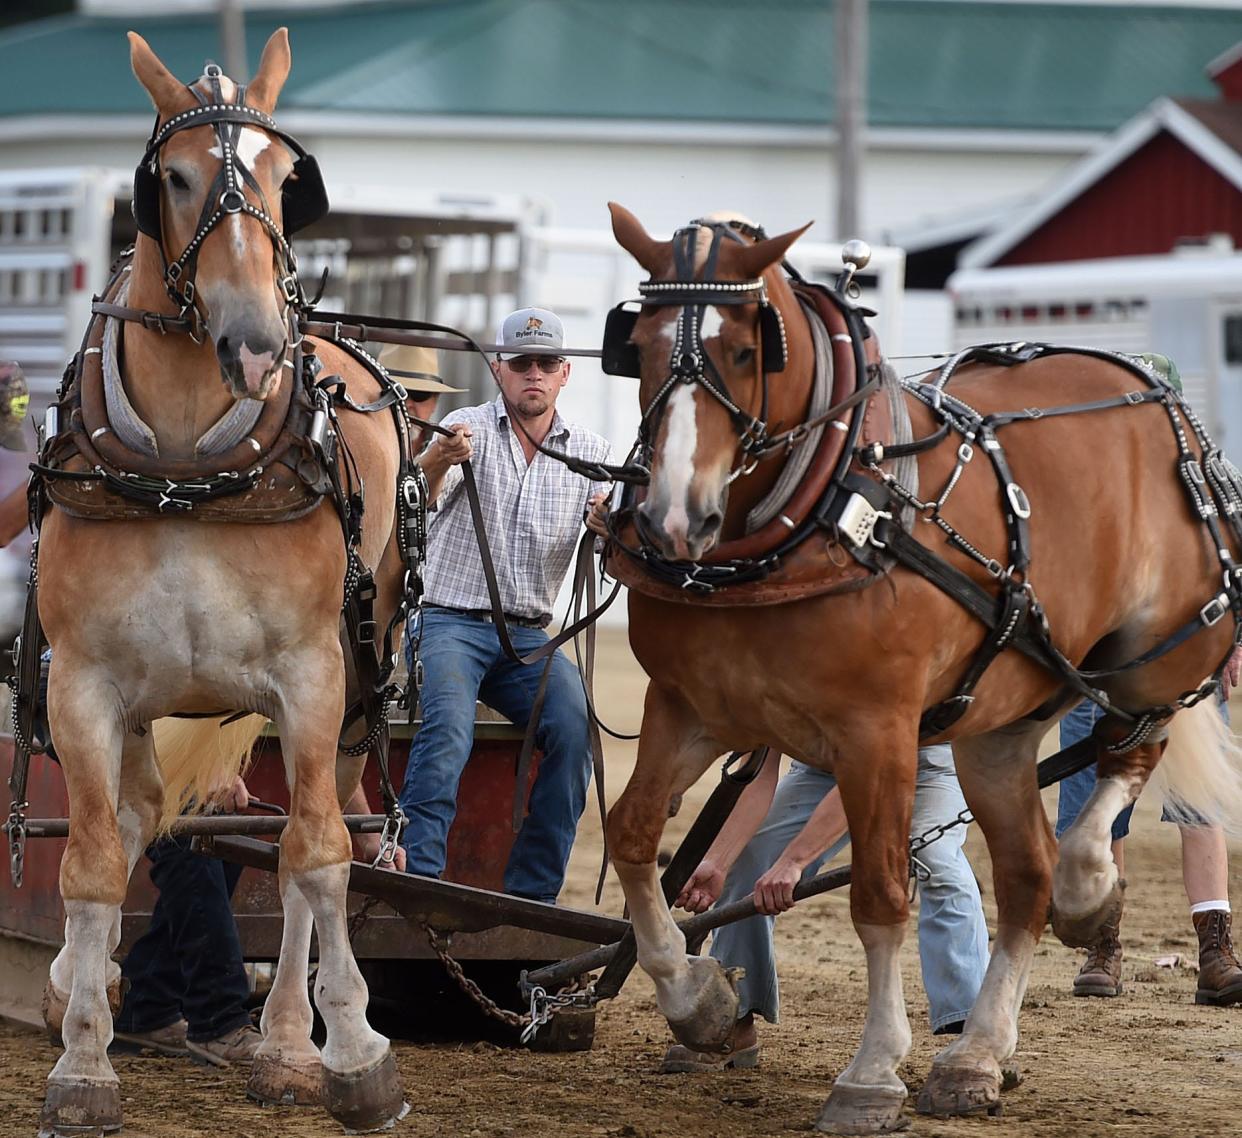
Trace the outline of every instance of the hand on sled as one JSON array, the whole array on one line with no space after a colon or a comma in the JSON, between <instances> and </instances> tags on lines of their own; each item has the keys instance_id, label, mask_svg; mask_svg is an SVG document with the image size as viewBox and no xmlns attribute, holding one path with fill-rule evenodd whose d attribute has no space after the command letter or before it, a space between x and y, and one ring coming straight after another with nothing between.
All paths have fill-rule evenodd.
<instances>
[{"instance_id":1,"label":"hand on sled","mask_svg":"<svg viewBox=\"0 0 1242 1138\"><path fill-rule=\"evenodd\" d=\"M758 912L769 915L774 915L785 911L794 906L794 891L801 878L803 868L783 855L756 883L754 891L755 904Z\"/></svg>"},{"instance_id":2,"label":"hand on sled","mask_svg":"<svg viewBox=\"0 0 1242 1138\"><path fill-rule=\"evenodd\" d=\"M238 813L246 809L250 803L251 797L243 778L238 774L231 783L214 791L209 797L216 809L223 813Z\"/></svg>"},{"instance_id":3,"label":"hand on sled","mask_svg":"<svg viewBox=\"0 0 1242 1138\"><path fill-rule=\"evenodd\" d=\"M380 852L380 834L355 834L353 841L355 859L370 864L375 864ZM403 872L406 866L406 851L398 844L393 851L392 860L378 862L376 867L382 869L392 869Z\"/></svg>"},{"instance_id":4,"label":"hand on sled","mask_svg":"<svg viewBox=\"0 0 1242 1138\"><path fill-rule=\"evenodd\" d=\"M716 901L722 891L726 873L725 869L708 859L704 859L687 882L676 899L675 905L693 913L701 913L707 911Z\"/></svg>"}]
</instances>

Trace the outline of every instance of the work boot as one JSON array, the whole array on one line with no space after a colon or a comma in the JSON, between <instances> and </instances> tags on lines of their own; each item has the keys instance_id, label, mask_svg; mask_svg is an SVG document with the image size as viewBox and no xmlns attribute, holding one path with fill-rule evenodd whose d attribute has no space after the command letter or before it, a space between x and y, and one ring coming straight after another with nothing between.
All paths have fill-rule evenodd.
<instances>
[{"instance_id":1,"label":"work boot","mask_svg":"<svg viewBox=\"0 0 1242 1138\"><path fill-rule=\"evenodd\" d=\"M184 1057L189 1054L187 1040L187 1021L183 1018L165 1027L145 1032L128 1032L116 1030L109 1050L141 1054L147 1052L172 1057Z\"/></svg>"},{"instance_id":2,"label":"work boot","mask_svg":"<svg viewBox=\"0 0 1242 1138\"><path fill-rule=\"evenodd\" d=\"M254 1026L247 1024L214 1039L205 1041L187 1041L190 1057L196 1062L224 1067L230 1066L235 1063L245 1066L252 1063L256 1052L262 1041L262 1035Z\"/></svg>"},{"instance_id":3,"label":"work boot","mask_svg":"<svg viewBox=\"0 0 1242 1138\"><path fill-rule=\"evenodd\" d=\"M1242 1002L1242 970L1231 939L1231 914L1223 910L1211 910L1193 914L1192 919L1199 939L1200 957L1198 984L1195 999L1196 1004L1227 1006Z\"/></svg>"},{"instance_id":4,"label":"work boot","mask_svg":"<svg viewBox=\"0 0 1242 1138\"><path fill-rule=\"evenodd\" d=\"M1073 996L1117 997L1122 993L1121 967L1123 952L1119 937L1119 922L1115 920L1102 925L1098 941L1089 949L1087 958L1073 982Z\"/></svg>"}]
</instances>

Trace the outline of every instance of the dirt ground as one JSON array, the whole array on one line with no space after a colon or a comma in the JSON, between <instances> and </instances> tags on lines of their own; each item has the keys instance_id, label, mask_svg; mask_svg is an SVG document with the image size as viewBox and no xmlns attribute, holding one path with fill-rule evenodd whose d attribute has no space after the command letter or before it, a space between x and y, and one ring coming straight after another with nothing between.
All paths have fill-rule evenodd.
<instances>
[{"instance_id":1,"label":"dirt ground","mask_svg":"<svg viewBox=\"0 0 1242 1138\"><path fill-rule=\"evenodd\" d=\"M784 1014L782 1024L764 1028L760 1070L705 1076L660 1076L657 1065L669 1036L645 977L636 974L619 999L601 1006L593 1051L566 1055L537 1054L482 1044L396 1046L412 1111L395 1132L409 1137L605 1136L609 1138L748 1138L809 1130L828 1089L857 1046L865 1010L865 968L849 919L847 897L840 892L808 902L777 922ZM1117 1000L1074 999L1068 987L1081 957L1047 935L1039 947L1023 1013L1018 1054L1026 1082L1005 1095L1003 1117L936 1121L908 1112L914 1133L933 1138L973 1138L1242 1135L1242 1005L1228 1011L1193 1005L1195 942L1181 880L1177 830L1158 822L1156 807L1142 800L1127 848L1128 906L1124 923L1126 993ZM244 1100L242 1072L199 1068L180 1060L118 1057L129 1138L305 1138L341 1132L321 1111L261 1110ZM58 1054L41 1036L0 1025L0 1136L34 1136L43 1080ZM597 684L602 714L614 729L635 730L639 720L643 683L619 635L608 634ZM914 1046L900 1074L916 1093L942 1040L930 1037L912 926L904 951L905 995L914 1033ZM585 817L563 901L588 908L599 855L599 821ZM609 798L619 793L633 758L632 745L608 741ZM981 837L973 830L967 846L993 920L990 866ZM712 772L691 793L667 840L670 849L717 778ZM1231 845L1233 898L1242 898L1238 877L1242 848ZM620 891L613 880L605 894L604 912L620 913ZM1177 954L1188 964L1164 968L1156 959Z\"/></svg>"}]
</instances>

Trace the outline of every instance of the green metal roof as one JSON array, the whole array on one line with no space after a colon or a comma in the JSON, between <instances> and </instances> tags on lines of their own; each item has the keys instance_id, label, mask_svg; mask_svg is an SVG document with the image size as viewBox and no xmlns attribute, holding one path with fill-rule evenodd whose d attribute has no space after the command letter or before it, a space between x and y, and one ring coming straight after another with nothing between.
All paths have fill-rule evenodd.
<instances>
[{"instance_id":1,"label":"green metal roof","mask_svg":"<svg viewBox=\"0 0 1242 1138\"><path fill-rule=\"evenodd\" d=\"M827 123L832 115L833 9L830 0L403 0L337 7L245 14L252 67L267 36L280 23L289 25L295 66L281 103L284 108L405 114L703 121L811 125ZM1242 38L1242 11L1209 8L978 2L973 0L872 0L870 11L869 122L879 127L1107 130L1115 127L1162 94L1210 97L1215 93L1203 67ZM0 33L0 114L146 112L150 105L129 71L125 31L134 24L175 73L192 81L208 56L221 56L213 15L128 18L74 15L22 25Z\"/></svg>"}]
</instances>

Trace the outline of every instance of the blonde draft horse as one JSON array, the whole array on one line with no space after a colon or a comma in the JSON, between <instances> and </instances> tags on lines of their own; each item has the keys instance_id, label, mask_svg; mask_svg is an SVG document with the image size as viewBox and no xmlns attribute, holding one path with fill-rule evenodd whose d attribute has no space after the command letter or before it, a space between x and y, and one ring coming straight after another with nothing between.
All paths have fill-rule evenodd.
<instances>
[{"instance_id":1,"label":"blonde draft horse","mask_svg":"<svg viewBox=\"0 0 1242 1138\"><path fill-rule=\"evenodd\" d=\"M855 1135L900 1128L907 1089L896 1072L911 1043L897 960L907 921L908 846L920 715L952 694L983 640L983 625L925 578L900 567L870 589L757 607L716 607L628 592L631 646L649 676L636 769L608 818L607 836L636 931L639 963L654 981L659 1006L681 1042L699 1051L725 1051L735 1019L738 998L722 968L708 957L689 956L660 889L656 857L669 806L721 753L769 744L837 777L852 836L851 912L868 967L868 1012L859 1050L838 1077L816 1125L822 1131ZM997 1108L1002 1064L1016 1050L1018 1015L1033 955L1053 904L1054 929L1071 943L1086 944L1120 901L1117 873L1109 852L1109 823L1121 807L1135 800L1166 747L1163 729L1123 755L1098 749L1100 784L1058 852L1041 804L1035 774L1037 748L1051 721L1032 714L1051 700L1057 717L1077 699L1061 679L1016 652L1004 652L986 673L965 716L934 741L952 739L964 794L986 837L994 867L999 924L983 988L961 1036L937 1055L918 1104L920 1111L948 1116ZM1146 405L1009 427L1005 441L1013 473L1031 501L1031 581L1046 609L1057 644L1076 666L1102 641L1131 659L1184 625L1220 588L1220 564L1177 479L1173 434L1164 408ZM676 384L652 430L651 485L639 510L638 531L668 560L699 561L720 542L741 537L747 512L771 490L783 461L764 462L740 478L739 439L727 408L699 385ZM1137 380L1114 363L1067 354L1010 368L971 365L952 386L955 395L982 413L1030 406L1051 407L1124 394ZM778 265L802 230L755 242L722 242L712 278L736 283L761 276L788 332L788 366L770 378L766 420L786 429L807 419L813 355L809 327ZM1242 817L1242 778L1211 700L1173 716L1170 783L1185 802L1215 819ZM1123 708L1167 704L1211 675L1230 650L1233 622L1222 619L1156 661L1106 680L1107 693ZM735 405L754 417L763 414L757 304L710 306L701 323L703 343ZM1006 537L995 479L986 460L966 465L947 513L979 550L1004 550ZM642 365L638 399L645 411L668 388L680 306L646 305L631 332ZM611 205L615 238L657 282L677 280L671 243L651 238L631 213ZM919 485L930 493L947 483L960 440L952 435L919 458ZM917 524L913 536L982 585L990 581L982 566L950 550L937 527ZM906 396L916 439L939 426L924 405ZM697 280L712 232L698 240Z\"/></svg>"},{"instance_id":2,"label":"blonde draft horse","mask_svg":"<svg viewBox=\"0 0 1242 1138\"><path fill-rule=\"evenodd\" d=\"M265 525L185 520L83 520L50 506L43 523L38 558L40 616L53 651L48 694L50 724L69 792L70 833L59 876L66 914L65 945L52 966L46 998L50 1026L59 1026L65 1049L49 1076L42 1132L57 1135L116 1131L122 1125L118 1081L106 1054L120 992L119 970L110 957L119 940L120 910L131 872L165 811L231 781L266 717L278 726L291 795L290 820L280 845L279 885L285 920L278 972L262 1018L263 1039L247 1090L262 1102L320 1102L357 1131L387 1126L406 1109L388 1042L366 1023L367 990L351 952L346 925L346 886L352 849L339 807L358 785L363 760L336 756L347 695L340 617L347 556L341 523L329 502L294 520ZM152 430L161 457L192 459L197 440L240 399L265 400L293 376L284 363L291 345L288 298L277 289L273 236L255 216L236 211L205 236L197 261L197 292L210 334L201 341L124 324L122 385L135 411ZM395 498L400 446L392 417L341 411L341 427L367 493L361 556L381 585L376 619L386 622L397 604ZM195 237L207 190L222 166L213 128L194 126L174 134L160 152L159 206L165 251L174 256ZM236 145L280 223L281 186L292 170L289 149L262 128L245 126ZM140 36L130 33L132 70L153 101L161 123L198 105L192 90L172 76ZM251 711L222 750L220 719L203 720L186 747L194 762L155 753L150 726L162 716L225 710ZM287 33L282 28L269 39L245 100L270 115L291 67ZM168 312L157 241L139 234L127 304ZM317 343L326 374L340 374L358 404L379 398L379 383L331 343ZM321 1054L311 1041L312 1016L306 981L312 923L318 935L319 961L315 997L328 1032ZM231 79L215 77L227 101L237 92ZM209 100L206 76L193 85Z\"/></svg>"}]
</instances>

